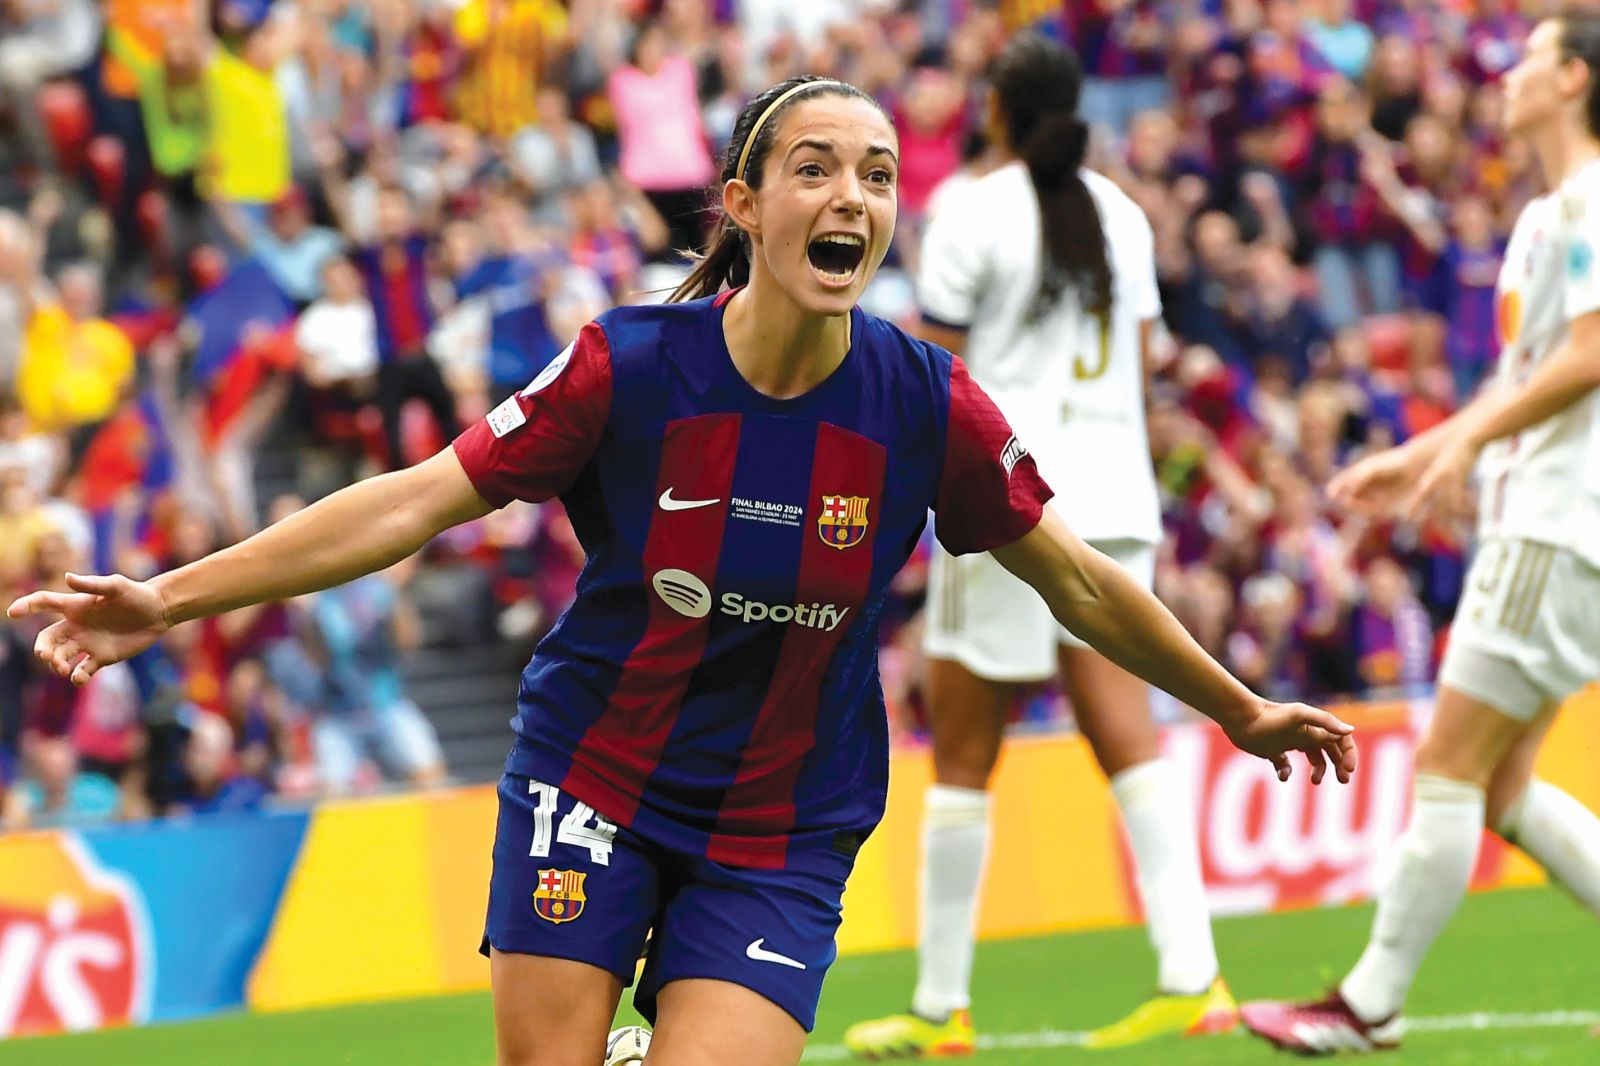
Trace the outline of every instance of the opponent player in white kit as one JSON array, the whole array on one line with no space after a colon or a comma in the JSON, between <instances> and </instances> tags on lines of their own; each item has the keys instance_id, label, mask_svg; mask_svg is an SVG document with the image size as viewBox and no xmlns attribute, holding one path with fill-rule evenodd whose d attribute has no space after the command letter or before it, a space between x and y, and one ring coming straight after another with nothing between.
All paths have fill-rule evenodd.
<instances>
[{"instance_id":1,"label":"opponent player in white kit","mask_svg":"<svg viewBox=\"0 0 1600 1066\"><path fill-rule=\"evenodd\" d=\"M1076 113L1082 71L1072 54L1040 36L1014 38L992 66L987 136L1010 157L1007 165L942 193L924 239L918 285L924 336L962 355L1059 493L1053 504L1091 544L1150 586L1162 527L1144 420L1144 353L1161 308L1156 284L1151 227L1139 208L1106 178L1082 168L1087 130ZM926 796L918 982L910 1012L858 1024L845 1035L847 1047L869 1058L962 1055L975 1047L969 994L978 892L989 836L989 779L998 759L1005 721L1020 684L1062 675L1083 734L1111 783L1132 843L1150 934L1158 955L1160 993L1122 1021L1091 1034L1091 1046L1120 1046L1176 1032L1216 1031L1234 1027L1236 1006L1219 976L1188 805L1160 751L1146 686L1057 625L1042 600L987 554L957 559L938 551L933 562L927 607L928 701L936 781Z\"/></svg>"},{"instance_id":2,"label":"opponent player in white kit","mask_svg":"<svg viewBox=\"0 0 1600 1066\"><path fill-rule=\"evenodd\" d=\"M1502 351L1492 388L1438 428L1350 467L1331 484L1333 498L1361 512L1415 516L1462 489L1481 451L1480 543L1457 611L1440 677L1436 714L1417 751L1413 812L1380 897L1372 937L1354 970L1323 1000L1305 1004L1251 1003L1242 1010L1247 1026L1278 1046L1305 1054L1395 1047L1401 1037L1401 1009L1423 957L1465 894L1485 824L1523 850L1593 913L1600 914L1600 819L1565 792L1532 777L1534 759L1561 702L1600 674L1600 232L1600 14L1571 14L1542 21L1528 39L1525 56L1504 78L1506 126L1533 146L1552 192L1527 204L1514 229L1498 282L1497 302Z\"/></svg>"}]
</instances>

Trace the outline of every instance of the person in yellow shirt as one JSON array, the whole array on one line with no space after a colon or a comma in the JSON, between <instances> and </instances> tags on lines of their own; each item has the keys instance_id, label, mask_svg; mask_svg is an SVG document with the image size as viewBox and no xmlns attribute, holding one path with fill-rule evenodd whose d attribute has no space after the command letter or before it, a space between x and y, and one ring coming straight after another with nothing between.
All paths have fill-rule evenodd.
<instances>
[{"instance_id":1,"label":"person in yellow shirt","mask_svg":"<svg viewBox=\"0 0 1600 1066\"><path fill-rule=\"evenodd\" d=\"M538 120L537 93L547 64L566 45L567 17L558 0L467 0L457 12L454 30L467 58L456 101L461 121L490 136L507 137Z\"/></svg>"},{"instance_id":2,"label":"person in yellow shirt","mask_svg":"<svg viewBox=\"0 0 1600 1066\"><path fill-rule=\"evenodd\" d=\"M133 345L120 328L100 317L100 283L95 267L75 264L62 270L58 284L58 300L36 304L27 320L17 381L17 396L34 428L41 431L68 431L93 426L111 415L127 390L134 373Z\"/></svg>"},{"instance_id":3,"label":"person in yellow shirt","mask_svg":"<svg viewBox=\"0 0 1600 1066\"><path fill-rule=\"evenodd\" d=\"M240 206L257 222L264 222L267 206L283 197L291 182L290 136L286 101L273 76L291 41L295 31L290 18L271 15L246 34L236 53L218 44L206 67L206 96L209 108L210 141L204 190L209 197Z\"/></svg>"}]
</instances>

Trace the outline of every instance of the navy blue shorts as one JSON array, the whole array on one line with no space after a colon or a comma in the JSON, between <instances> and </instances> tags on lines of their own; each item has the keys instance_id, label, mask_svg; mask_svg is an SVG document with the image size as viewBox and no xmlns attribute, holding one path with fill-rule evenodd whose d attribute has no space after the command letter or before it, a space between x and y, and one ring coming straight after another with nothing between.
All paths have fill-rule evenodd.
<instances>
[{"instance_id":1,"label":"navy blue shorts","mask_svg":"<svg viewBox=\"0 0 1600 1066\"><path fill-rule=\"evenodd\" d=\"M841 898L852 861L840 855L837 877L808 872L739 868L662 849L626 828L617 828L586 805L548 785L507 773L498 784L499 807L485 935L480 949L574 960L597 966L631 986L649 933L649 951L633 1003L653 1023L659 989L676 979L720 979L748 988L779 1006L811 1032L824 975L836 957L835 934L841 917Z\"/></svg>"}]
</instances>

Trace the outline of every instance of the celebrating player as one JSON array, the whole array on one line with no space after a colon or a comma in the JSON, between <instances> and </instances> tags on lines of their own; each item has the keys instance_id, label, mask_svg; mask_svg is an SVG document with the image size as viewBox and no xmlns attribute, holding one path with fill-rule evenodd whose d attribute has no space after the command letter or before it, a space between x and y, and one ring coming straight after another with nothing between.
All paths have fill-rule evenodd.
<instances>
[{"instance_id":1,"label":"celebrating player","mask_svg":"<svg viewBox=\"0 0 1600 1066\"><path fill-rule=\"evenodd\" d=\"M791 1066L798 1061L834 951L842 891L859 845L881 817L887 782L887 732L875 660L878 612L932 507L950 552L992 551L1043 595L1059 619L1115 661L1220 720L1234 742L1290 774L1289 751L1303 750L1318 781L1331 763L1342 780L1356 763L1350 728L1317 708L1261 701L1210 659L1151 594L1043 509L1051 493L1001 414L948 352L910 338L854 306L889 245L895 224L897 140L881 108L858 89L835 81L802 77L767 90L741 113L721 172L724 216L705 258L669 305L608 311L534 380L427 462L348 487L232 548L149 581L72 576L73 594L33 593L10 610L65 615L42 632L36 651L74 681L139 651L178 621L332 585L409 556L441 530L511 501L562 498L588 556L573 604L525 668L500 802L486 927L500 1063L589 1066L602 1060L610 1021L649 931L650 946L635 1002L657 1024L648 1055L653 1066Z\"/></svg>"},{"instance_id":2,"label":"celebrating player","mask_svg":"<svg viewBox=\"0 0 1600 1066\"><path fill-rule=\"evenodd\" d=\"M1027 442L1046 480L1060 491L1053 504L1068 525L1148 588L1153 580L1161 517L1144 421L1143 383L1147 340L1160 312L1151 229L1140 209L1103 176L1083 169L1086 128L1076 113L1083 72L1073 54L1040 36L1016 36L992 65L987 137L1008 156L1007 165L946 195L924 239L918 290L926 337L963 357L976 379ZM1159 956L1158 995L1121 1021L1091 1034L1090 1046L1120 1046L1175 1032L1232 1029L1236 1006L1218 974L1192 823L1160 749L1145 685L1057 624L1048 605L990 556L937 553L928 595L928 714L932 735L935 783L926 794L918 980L910 1012L858 1024L844 1038L851 1050L872 1057L965 1053L976 1045L969 1007L978 892L989 835L989 785L1019 683L1044 680L1060 671L1082 732L1108 778L1128 829L1152 941Z\"/></svg>"},{"instance_id":3,"label":"celebrating player","mask_svg":"<svg viewBox=\"0 0 1600 1066\"><path fill-rule=\"evenodd\" d=\"M1570 14L1541 22L1530 36L1524 58L1504 78L1506 126L1533 146L1553 192L1529 202L1516 223L1500 274L1497 293L1502 349L1494 385L1452 418L1398 448L1369 457L1334 478L1332 496L1357 511L1416 517L1460 495L1481 451L1480 543L1457 611L1441 672L1436 713L1417 750L1412 817L1380 895L1371 939L1353 971L1323 1000L1304 1004L1248 1003L1241 1014L1249 1028L1278 1046L1306 1054L1391 1048L1400 1041L1401 1009L1423 957L1465 894L1485 824L1527 853L1589 909L1600 915L1600 819L1563 791L1531 777L1536 755L1563 699L1600 676L1600 318L1600 54L1600 15Z\"/></svg>"}]
</instances>

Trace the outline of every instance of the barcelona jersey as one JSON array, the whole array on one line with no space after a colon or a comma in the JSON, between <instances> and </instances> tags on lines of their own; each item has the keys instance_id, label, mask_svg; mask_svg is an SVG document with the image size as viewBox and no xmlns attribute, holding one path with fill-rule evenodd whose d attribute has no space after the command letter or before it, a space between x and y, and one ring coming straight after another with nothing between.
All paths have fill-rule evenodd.
<instances>
[{"instance_id":1,"label":"barcelona jersey","mask_svg":"<svg viewBox=\"0 0 1600 1066\"><path fill-rule=\"evenodd\" d=\"M541 643L522 675L508 771L558 787L617 823L671 850L736 866L799 869L830 867L857 847L882 816L888 773L887 727L876 660L879 617L890 582L913 549L932 508L940 541L954 554L988 550L1014 541L1037 525L1050 492L999 411L951 355L859 310L852 311L851 349L831 376L801 397L774 400L751 387L732 363L722 331L727 295L683 304L614 309L589 325L533 382L459 437L453 447L479 494L492 505L561 497L587 555L573 604Z\"/></svg>"}]
</instances>

